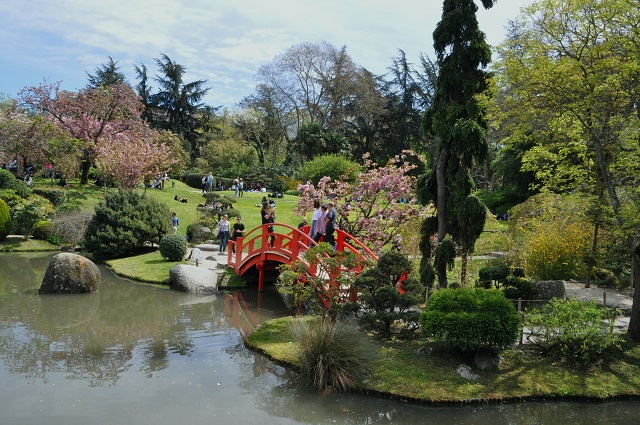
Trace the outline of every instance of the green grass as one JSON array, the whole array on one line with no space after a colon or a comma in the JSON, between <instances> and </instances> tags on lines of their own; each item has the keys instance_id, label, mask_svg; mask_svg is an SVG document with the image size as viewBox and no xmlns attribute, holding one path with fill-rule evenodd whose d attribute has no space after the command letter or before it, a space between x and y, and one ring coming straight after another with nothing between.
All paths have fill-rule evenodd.
<instances>
[{"instance_id":1,"label":"green grass","mask_svg":"<svg viewBox=\"0 0 640 425\"><path fill-rule=\"evenodd\" d=\"M498 370L488 372L476 371L481 377L476 381L468 381L459 376L455 371L460 363L471 365L473 360L434 345L432 354L418 358L415 351L426 343L418 340L408 341L376 341L379 345L379 356L374 365L374 372L364 383L362 390L368 392L377 392L399 397L403 399L436 402L449 402L505 400L532 397L585 397L602 399L628 395L640 396L640 344L629 342L620 350L613 352L586 368L546 357L532 347L525 346L506 351L502 354L503 360ZM287 328L291 317L264 322L247 340L248 345L264 353L278 362L295 366L299 347Z\"/></svg>"},{"instance_id":2,"label":"green grass","mask_svg":"<svg viewBox=\"0 0 640 425\"><path fill-rule=\"evenodd\" d=\"M169 279L169 273L172 267L182 262L171 262L161 257L159 250L156 249L150 252L136 256L110 260L105 262L117 275L135 280L145 282L163 284Z\"/></svg>"},{"instance_id":3,"label":"green grass","mask_svg":"<svg viewBox=\"0 0 640 425\"><path fill-rule=\"evenodd\" d=\"M48 251L59 251L61 246L52 244L46 241L31 238L26 240L21 236L12 236L7 237L4 241L0 241L0 252L25 252Z\"/></svg>"}]
</instances>

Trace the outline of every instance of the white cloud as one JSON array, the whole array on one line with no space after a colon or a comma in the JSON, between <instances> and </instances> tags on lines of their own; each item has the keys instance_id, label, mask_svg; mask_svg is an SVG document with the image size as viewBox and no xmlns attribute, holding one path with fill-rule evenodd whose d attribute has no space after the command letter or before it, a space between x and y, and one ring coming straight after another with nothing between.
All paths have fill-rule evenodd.
<instances>
[{"instance_id":1,"label":"white cloud","mask_svg":"<svg viewBox=\"0 0 640 425\"><path fill-rule=\"evenodd\" d=\"M384 73L399 49L403 49L411 62L417 63L419 52L432 52L432 32L441 15L441 0L298 0L246 0L239 2L224 0L107 0L96 2L81 0L6 0L0 3L0 65L7 74L0 82L0 90L13 94L22 86L36 84L40 81L23 81L24 75L11 74L11 69L24 69L65 80L64 87L71 90L86 84L86 74L107 61L107 55L119 62L121 69L133 83L133 64L145 63L153 76L156 71L155 59L164 53L187 68L187 80L206 79L213 88L207 101L215 105L223 104L230 106L251 92L254 76L260 66L268 62L291 46L305 41L316 42L326 41L337 46L345 45L355 62L378 74ZM490 43L497 43L502 39L507 19L514 19L520 6L528 4L530 0L500 0L489 12L479 12L479 19Z\"/></svg>"}]
</instances>

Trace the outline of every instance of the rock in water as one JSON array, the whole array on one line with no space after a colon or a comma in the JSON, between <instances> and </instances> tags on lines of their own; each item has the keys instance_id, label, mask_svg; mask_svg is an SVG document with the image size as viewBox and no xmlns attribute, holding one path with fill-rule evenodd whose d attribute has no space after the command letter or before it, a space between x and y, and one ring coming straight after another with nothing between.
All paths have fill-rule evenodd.
<instances>
[{"instance_id":1,"label":"rock in water","mask_svg":"<svg viewBox=\"0 0 640 425\"><path fill-rule=\"evenodd\" d=\"M38 293L45 294L64 294L87 293L96 292L99 287L101 276L99 269L92 261L80 255L72 253L60 253L53 257L48 266L40 288Z\"/></svg>"},{"instance_id":2,"label":"rock in water","mask_svg":"<svg viewBox=\"0 0 640 425\"><path fill-rule=\"evenodd\" d=\"M170 269L170 275L171 287L176 290L196 294L208 294L215 293L217 289L217 274L211 270L190 265L183 264L179 264Z\"/></svg>"}]
</instances>

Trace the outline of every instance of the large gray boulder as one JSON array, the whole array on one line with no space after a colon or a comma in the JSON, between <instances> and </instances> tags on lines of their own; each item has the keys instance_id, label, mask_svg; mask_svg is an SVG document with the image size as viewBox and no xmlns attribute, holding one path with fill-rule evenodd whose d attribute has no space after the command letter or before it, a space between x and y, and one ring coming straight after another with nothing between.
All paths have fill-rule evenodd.
<instances>
[{"instance_id":1,"label":"large gray boulder","mask_svg":"<svg viewBox=\"0 0 640 425\"><path fill-rule=\"evenodd\" d=\"M170 283L172 288L179 291L197 294L207 294L214 293L217 289L217 274L209 269L197 267L192 265L183 264L179 264L170 269Z\"/></svg>"},{"instance_id":2,"label":"large gray boulder","mask_svg":"<svg viewBox=\"0 0 640 425\"><path fill-rule=\"evenodd\" d=\"M537 291L537 298L543 300L550 300L553 298L557 298L564 299L566 296L565 282L562 280L550 280L548 281L535 281L534 285Z\"/></svg>"},{"instance_id":3,"label":"large gray boulder","mask_svg":"<svg viewBox=\"0 0 640 425\"><path fill-rule=\"evenodd\" d=\"M88 293L97 291L99 287L101 276L99 269L92 261L80 255L72 253L61 253L54 256L51 260L46 271L39 290L40 294L65 294Z\"/></svg>"}]
</instances>

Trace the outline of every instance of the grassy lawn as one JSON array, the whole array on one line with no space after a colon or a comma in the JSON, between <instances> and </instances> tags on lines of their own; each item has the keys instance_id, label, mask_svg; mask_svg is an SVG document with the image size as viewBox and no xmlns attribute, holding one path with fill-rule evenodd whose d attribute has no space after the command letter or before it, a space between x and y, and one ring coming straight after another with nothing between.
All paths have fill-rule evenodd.
<instances>
[{"instance_id":1,"label":"grassy lawn","mask_svg":"<svg viewBox=\"0 0 640 425\"><path fill-rule=\"evenodd\" d=\"M517 347L502 354L503 360L498 370L489 372L475 371L481 377L476 381L469 381L456 374L456 368L463 363L471 366L474 360L435 346L431 354L417 357L417 349L425 345L424 341L387 341L376 339L380 355L375 365L373 374L363 383L362 390L366 392L378 392L395 396L403 399L436 402L483 401L517 399L532 397L585 397L601 399L627 395L640 395L640 344L627 342L621 350L610 354L600 361L588 366L572 365L549 358L530 346ZM264 322L247 340L249 346L268 355L279 363L295 366L299 347L288 331L288 324L292 317Z\"/></svg>"},{"instance_id":2,"label":"grassy lawn","mask_svg":"<svg viewBox=\"0 0 640 425\"><path fill-rule=\"evenodd\" d=\"M0 242L0 252L25 252L48 251L59 251L61 246L52 244L46 241L31 238L26 241L22 236L12 235Z\"/></svg>"},{"instance_id":3,"label":"grassy lawn","mask_svg":"<svg viewBox=\"0 0 640 425\"><path fill-rule=\"evenodd\" d=\"M159 250L155 249L150 252L136 256L123 258L119 259L109 260L105 262L117 275L139 281L160 284L165 283L169 278L169 273L172 268L181 262L171 262L161 257Z\"/></svg>"}]
</instances>

